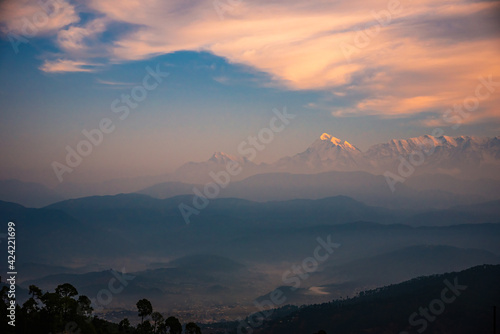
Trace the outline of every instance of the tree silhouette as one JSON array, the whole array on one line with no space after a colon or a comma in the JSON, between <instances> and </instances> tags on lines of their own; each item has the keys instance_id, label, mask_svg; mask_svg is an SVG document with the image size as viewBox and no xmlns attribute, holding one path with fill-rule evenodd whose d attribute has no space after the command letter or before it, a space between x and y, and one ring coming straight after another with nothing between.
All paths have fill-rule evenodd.
<instances>
[{"instance_id":1,"label":"tree silhouette","mask_svg":"<svg viewBox=\"0 0 500 334\"><path fill-rule=\"evenodd\" d=\"M201 334L201 330L199 326L193 322L189 322L186 326L186 330L187 334Z\"/></svg>"},{"instance_id":2,"label":"tree silhouette","mask_svg":"<svg viewBox=\"0 0 500 334\"><path fill-rule=\"evenodd\" d=\"M29 286L29 294L31 297L24 303L22 307L16 307L16 332L21 333L84 333L95 334L98 327L100 333L104 333L109 332L103 329L108 327L109 323L103 320L96 318L91 318L92 310L90 298L82 295L78 296L78 292L75 287L70 284L66 283L56 287L55 292L45 292L33 285ZM0 333L11 333L2 329L1 328Z\"/></svg>"},{"instance_id":3,"label":"tree silhouette","mask_svg":"<svg viewBox=\"0 0 500 334\"><path fill-rule=\"evenodd\" d=\"M91 301L87 296L81 295L78 299L77 301L78 305L77 311L78 315L83 315L81 316L87 317L91 315L93 310L91 306Z\"/></svg>"},{"instance_id":4,"label":"tree silhouette","mask_svg":"<svg viewBox=\"0 0 500 334\"><path fill-rule=\"evenodd\" d=\"M34 285L30 285L29 288L29 294L30 294L32 298L37 298L39 299L42 295L43 294L41 289Z\"/></svg>"},{"instance_id":5,"label":"tree silhouette","mask_svg":"<svg viewBox=\"0 0 500 334\"><path fill-rule=\"evenodd\" d=\"M176 318L172 316L165 320L165 324L164 326L169 329L169 334L181 334L182 332L182 326L179 320Z\"/></svg>"},{"instance_id":6,"label":"tree silhouette","mask_svg":"<svg viewBox=\"0 0 500 334\"><path fill-rule=\"evenodd\" d=\"M137 326L137 329L138 333L143 334L154 334L153 327L150 322L150 321L147 320Z\"/></svg>"},{"instance_id":7,"label":"tree silhouette","mask_svg":"<svg viewBox=\"0 0 500 334\"><path fill-rule=\"evenodd\" d=\"M76 288L70 284L68 283L63 283L65 284L58 285L54 291L62 297L73 297L79 294Z\"/></svg>"},{"instance_id":8,"label":"tree silhouette","mask_svg":"<svg viewBox=\"0 0 500 334\"><path fill-rule=\"evenodd\" d=\"M146 299L142 299L138 301L136 305L138 310L138 314L141 318L141 324L144 323L144 317L150 316L153 311L152 305L150 301Z\"/></svg>"},{"instance_id":9,"label":"tree silhouette","mask_svg":"<svg viewBox=\"0 0 500 334\"><path fill-rule=\"evenodd\" d=\"M153 330L155 333L159 333L160 332L160 328L163 326L164 322L164 318L161 313L157 312L153 312L151 315L153 322L154 320Z\"/></svg>"},{"instance_id":10,"label":"tree silhouette","mask_svg":"<svg viewBox=\"0 0 500 334\"><path fill-rule=\"evenodd\" d=\"M68 283L56 286L55 293L59 296L58 301L56 296L53 296L58 306L62 312L62 316L63 320L67 320L68 316L71 315L77 314L78 307L78 303L73 297L77 296L78 292L76 288Z\"/></svg>"},{"instance_id":11,"label":"tree silhouette","mask_svg":"<svg viewBox=\"0 0 500 334\"><path fill-rule=\"evenodd\" d=\"M130 333L132 329L130 322L128 319L129 318L124 318L124 319L120 321L118 325L118 329L119 333Z\"/></svg>"}]
</instances>

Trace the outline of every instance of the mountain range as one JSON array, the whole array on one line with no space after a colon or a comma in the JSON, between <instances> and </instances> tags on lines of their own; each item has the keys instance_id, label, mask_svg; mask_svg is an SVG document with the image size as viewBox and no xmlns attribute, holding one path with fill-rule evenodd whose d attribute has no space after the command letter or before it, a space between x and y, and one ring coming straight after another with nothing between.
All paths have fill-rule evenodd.
<instances>
[{"instance_id":1,"label":"mountain range","mask_svg":"<svg viewBox=\"0 0 500 334\"><path fill-rule=\"evenodd\" d=\"M231 177L231 186L223 190L220 196L231 196L257 200L281 200L295 198L317 198L339 195L346 195L369 202L368 196L357 197L353 189L378 188L371 204L379 205L383 202L394 201L383 196L378 200L380 192L384 193L390 188L384 176L387 171L400 178L397 187L398 195L414 190L428 192L427 196L438 202L447 200L456 204L500 199L500 137L489 138L468 136L452 137L445 136L435 137L428 135L407 139L391 140L386 143L373 145L364 152L348 142L324 133L304 151L292 156L279 158L273 163L256 164L244 157L217 152L205 162L187 162L172 173L163 175L111 180L103 182L82 184L65 182L52 189L39 184L10 180L0 181L0 200L17 203L31 207L40 207L68 198L76 198L97 195L112 195L122 193L138 192L162 198L193 193L193 186L201 188L207 183L214 181L209 172L218 173L225 170L228 163L237 163L241 168L241 172ZM292 189L292 184L286 184L291 178L300 183L300 193ZM274 195L267 191L251 191L258 183L269 188ZM337 171L341 174L324 174ZM312 188L311 183L317 182L317 186ZM357 176L367 182L361 183ZM309 177L305 175L319 175L316 177ZM343 182L344 177L351 182ZM346 183L350 187L346 193ZM303 174L298 177L291 174ZM277 194L279 188L284 191ZM336 191L334 187L344 192Z\"/></svg>"},{"instance_id":2,"label":"mountain range","mask_svg":"<svg viewBox=\"0 0 500 334\"><path fill-rule=\"evenodd\" d=\"M415 175L427 173L434 174L438 173L451 175L467 179L475 179L480 175L484 178L500 179L500 137L491 138L467 136L454 137L444 136L436 137L429 135L406 139L393 139L386 143L376 144L370 147L364 152L350 143L335 137L327 133L324 133L304 151L293 156L281 158L271 164L262 164L258 165L244 158L236 157L220 152L215 153L208 161L196 163L192 162L185 164L176 170L170 181L179 181L193 183L201 183L210 182L208 171L217 171L224 170L229 160L241 165L243 169L242 175L235 176L234 181L256 174L275 172L284 172L306 174L330 171L362 171L380 175L387 171L396 172L403 159L415 167Z\"/></svg>"},{"instance_id":3,"label":"mountain range","mask_svg":"<svg viewBox=\"0 0 500 334\"><path fill-rule=\"evenodd\" d=\"M159 309L168 310L185 319L209 322L245 316L255 311L255 301L269 299L277 287L285 292L289 304L296 305L327 302L333 299L356 295L364 290L401 282L421 275L442 274L478 265L500 263L500 148L500 138L425 136L374 145L364 152L346 141L324 133L304 151L269 164L257 164L246 158L217 152L208 161L186 163L172 174L83 185L63 183L54 190L40 185L13 180L0 181L0 220L16 223L17 263L20 302L28 296L26 289L32 284L51 290L61 283L70 283L92 298L96 298L118 271L129 273L135 277L123 292L113 296L113 303L99 311L105 318L118 321L125 316L139 320L133 307L140 298L148 298ZM283 274L315 255L320 240L331 240L340 246L294 289L286 283ZM300 325L292 318L269 319L266 328L286 333L291 332L287 324ZM401 174L401 164L407 169L395 191L391 190L385 172ZM239 165L243 171L223 184L220 178L230 163ZM199 207L187 225L180 205ZM299 312L303 309L290 306L275 314L297 314L306 321L312 318ZM382 329L368 320L365 333L375 328L389 332L388 328ZM340 324L324 328L336 331L351 327ZM210 187L218 189L216 197L205 195ZM394 310L390 300L384 306L388 310ZM195 205L202 200L207 201L203 208ZM499 269L491 267L486 277ZM5 261L0 267L3 272L7 270ZM398 320L403 330L405 323Z\"/></svg>"},{"instance_id":4,"label":"mountain range","mask_svg":"<svg viewBox=\"0 0 500 334\"><path fill-rule=\"evenodd\" d=\"M499 201L425 212L369 206L346 196L339 196L315 200L299 199L284 201L257 202L233 198L213 199L200 215L193 217L191 224L186 225L178 208L178 204L192 202L193 196L178 196L161 200L138 194L124 194L112 196L97 196L63 201L40 209L26 208L15 203L0 202L0 220L16 222L19 260L17 267L23 274L19 281L25 289L32 283L50 290L62 282L70 282L93 297L111 277L110 268L134 273L138 278L123 295L117 296L115 306L132 305L140 296L148 298L165 308L178 307L189 314L189 304L208 310L210 314L241 315L251 308L253 298L263 296L282 284L282 273L293 264L310 255L318 244L317 238L330 238L341 246L304 285L304 289L290 295L290 302L305 303L321 302L339 295L351 295L361 289L394 283L418 275L464 269L468 266L486 263L499 263L500 208ZM178 299L186 287L190 292L190 300ZM219 303L234 306L229 310L219 311ZM223 298L217 301L213 298L214 294Z\"/></svg>"}]
</instances>

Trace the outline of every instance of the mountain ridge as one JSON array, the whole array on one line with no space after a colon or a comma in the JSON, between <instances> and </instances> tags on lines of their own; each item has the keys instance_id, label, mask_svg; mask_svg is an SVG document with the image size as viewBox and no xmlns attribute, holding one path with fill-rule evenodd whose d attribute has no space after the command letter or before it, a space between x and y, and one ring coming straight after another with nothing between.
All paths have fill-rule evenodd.
<instances>
[{"instance_id":1,"label":"mountain ridge","mask_svg":"<svg viewBox=\"0 0 500 334\"><path fill-rule=\"evenodd\" d=\"M140 192L144 189L166 182L171 182L170 189L164 189L164 196L174 196L180 194L189 194L191 185L203 185L214 181L213 175L225 171L230 162L237 164L241 171L231 176L231 182L240 181L257 175L273 173L314 174L337 171L346 172L364 172L376 175L383 175L386 171L398 175L403 162L412 170L403 179L409 183L420 188L420 181L413 183L413 179L423 175L441 175L466 180L488 179L500 182L500 137L450 136L435 137L427 135L405 139L392 139L387 142L372 145L364 152L349 142L335 137L327 133L322 133L307 149L292 156L282 157L271 163L254 163L244 156L237 156L217 151L206 161L185 163L172 173L156 176L109 180L104 182L82 184L67 182L61 183L52 190L42 185L15 180L0 180L0 185L24 184L13 191L8 190L13 186L0 187L0 200L19 203L29 207L41 207L64 199L84 197L95 195L112 195L120 193ZM448 182L442 190L449 191L458 188ZM499 194L493 187L489 187L488 193ZM398 183L398 193L406 184ZM488 181L482 183L482 187L488 187ZM460 193L468 194L464 188ZM442 183L438 181L430 184Z\"/></svg>"},{"instance_id":2,"label":"mountain ridge","mask_svg":"<svg viewBox=\"0 0 500 334\"><path fill-rule=\"evenodd\" d=\"M307 174L330 171L364 171L376 174L382 174L386 171L392 170L396 171L402 159L409 160L415 165L415 174L438 171L445 174L460 176L464 178L468 178L481 172L481 176L500 179L500 137L456 136L458 137L424 135L405 139L392 139L387 142L372 145L364 152L347 141L335 137L327 133L322 133L307 149L292 156L282 157L270 164L265 163L257 164L247 160L243 157L237 157L221 152L217 152L206 162L190 162L178 168L171 180L186 182L195 180L199 183L210 182L207 169L214 172L223 170L228 161L238 162L245 172L232 179L239 180L253 175L272 172L287 172ZM200 174L205 174L206 178L200 178Z\"/></svg>"}]
</instances>

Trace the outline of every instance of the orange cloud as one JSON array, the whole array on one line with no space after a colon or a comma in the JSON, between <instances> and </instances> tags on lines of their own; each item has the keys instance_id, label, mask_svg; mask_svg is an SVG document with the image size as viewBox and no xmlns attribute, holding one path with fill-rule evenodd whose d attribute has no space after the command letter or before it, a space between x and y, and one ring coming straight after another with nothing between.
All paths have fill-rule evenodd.
<instances>
[{"instance_id":1,"label":"orange cloud","mask_svg":"<svg viewBox=\"0 0 500 334\"><path fill-rule=\"evenodd\" d=\"M12 34L21 35L25 37L33 37L47 34L55 32L64 27L79 21L80 19L76 11L75 7L65 0L49 1L41 1L17 0L15 1L5 1L0 4L0 21L3 26L2 32L5 34Z\"/></svg>"},{"instance_id":2,"label":"orange cloud","mask_svg":"<svg viewBox=\"0 0 500 334\"><path fill-rule=\"evenodd\" d=\"M70 72L93 72L94 70L92 67L96 65L82 61L76 61L61 59L51 61L45 61L43 65L39 69L45 72L55 73Z\"/></svg>"},{"instance_id":3,"label":"orange cloud","mask_svg":"<svg viewBox=\"0 0 500 334\"><path fill-rule=\"evenodd\" d=\"M74 24L63 29L59 24L58 45L75 63L65 61L47 62L42 68L46 70L57 69L61 71L88 70L78 62L90 53L87 40L103 32L110 22L129 24L134 29L109 43L98 47L113 62L133 61L183 50L208 51L235 63L244 64L267 73L280 84L291 90L329 90L345 100L352 98L351 105L342 110L332 99L331 106L336 115L367 114L395 117L414 115L423 112L440 112L464 98L474 89L478 76L492 75L500 78L499 58L500 54L497 18L500 8L499 2L458 0L419 1L399 0L353 2L348 0L331 2L316 0L306 2L295 0L280 3L261 0L255 1L223 1L231 8L221 15L210 1L112 0L88 0L87 8L95 12L100 18L80 26ZM499 116L495 108L499 101L497 92L481 103L474 117L466 118L468 122Z\"/></svg>"}]
</instances>

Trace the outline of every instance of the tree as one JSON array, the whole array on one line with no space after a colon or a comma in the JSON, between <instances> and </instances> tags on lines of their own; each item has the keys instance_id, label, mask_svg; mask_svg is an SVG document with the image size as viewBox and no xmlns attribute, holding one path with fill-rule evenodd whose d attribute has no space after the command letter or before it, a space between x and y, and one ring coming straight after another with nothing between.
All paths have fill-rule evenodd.
<instances>
[{"instance_id":1,"label":"tree","mask_svg":"<svg viewBox=\"0 0 500 334\"><path fill-rule=\"evenodd\" d=\"M34 285L30 285L29 288L29 293L33 299L34 298L40 299L42 295L43 294L41 289Z\"/></svg>"},{"instance_id":2,"label":"tree","mask_svg":"<svg viewBox=\"0 0 500 334\"><path fill-rule=\"evenodd\" d=\"M150 322L150 321L147 320L142 323L138 324L137 328L137 332L141 334L153 334L153 327Z\"/></svg>"},{"instance_id":3,"label":"tree","mask_svg":"<svg viewBox=\"0 0 500 334\"><path fill-rule=\"evenodd\" d=\"M41 296L41 300L45 307L44 306L44 311L50 315L55 315L61 313L61 299L60 295L54 292L46 292Z\"/></svg>"},{"instance_id":4,"label":"tree","mask_svg":"<svg viewBox=\"0 0 500 334\"><path fill-rule=\"evenodd\" d=\"M33 285L29 286L29 293L31 297L24 303L22 307L16 306L16 323L15 332L10 325L6 327L2 325L8 322L0 322L0 333L10 334L13 333L71 333L75 334L79 333L92 334L109 332L110 323L97 317L91 318L92 309L90 299L84 295L78 296L77 289L70 284L66 283L57 287L54 292L44 292ZM7 306L6 302L8 287L0 288L0 315L4 320L7 316L6 312Z\"/></svg>"},{"instance_id":5,"label":"tree","mask_svg":"<svg viewBox=\"0 0 500 334\"><path fill-rule=\"evenodd\" d=\"M150 301L146 299L142 299L138 301L136 305L138 310L138 314L141 318L141 323L144 323L144 317L150 316L153 311L152 305Z\"/></svg>"},{"instance_id":6,"label":"tree","mask_svg":"<svg viewBox=\"0 0 500 334\"><path fill-rule=\"evenodd\" d=\"M68 283L63 283L65 284L58 285L54 291L62 297L73 297L79 294L76 288L70 284Z\"/></svg>"},{"instance_id":7,"label":"tree","mask_svg":"<svg viewBox=\"0 0 500 334\"><path fill-rule=\"evenodd\" d=\"M37 300L40 301L40 299L43 294L42 290L36 286L34 285L30 285L29 288L29 293L31 296L23 305L23 309L25 310L27 314L37 313L40 309Z\"/></svg>"},{"instance_id":8,"label":"tree","mask_svg":"<svg viewBox=\"0 0 500 334\"><path fill-rule=\"evenodd\" d=\"M129 320L127 319L129 318L125 318L119 322L118 327L119 333L129 333L131 329L131 325Z\"/></svg>"},{"instance_id":9,"label":"tree","mask_svg":"<svg viewBox=\"0 0 500 334\"><path fill-rule=\"evenodd\" d=\"M172 316L168 318L167 318L164 324L165 327L169 329L169 333L172 334L181 334L182 332L182 326L179 320L176 318Z\"/></svg>"},{"instance_id":10,"label":"tree","mask_svg":"<svg viewBox=\"0 0 500 334\"><path fill-rule=\"evenodd\" d=\"M154 320L153 330L155 333L159 333L159 330L162 326L164 322L164 319L161 313L157 312L153 312L151 315L153 322Z\"/></svg>"},{"instance_id":11,"label":"tree","mask_svg":"<svg viewBox=\"0 0 500 334\"><path fill-rule=\"evenodd\" d=\"M91 306L91 300L86 296L82 295L78 297L77 304L78 302L77 314L85 317L89 317L92 313L93 309Z\"/></svg>"},{"instance_id":12,"label":"tree","mask_svg":"<svg viewBox=\"0 0 500 334\"><path fill-rule=\"evenodd\" d=\"M186 326L186 328L187 334L201 334L201 330L199 326L193 322L189 322Z\"/></svg>"},{"instance_id":13,"label":"tree","mask_svg":"<svg viewBox=\"0 0 500 334\"><path fill-rule=\"evenodd\" d=\"M58 299L59 306L62 311L62 316L65 320L69 314L76 314L77 312L78 305L77 301L73 297L78 296L78 292L75 287L68 283L63 283L65 284L58 285L55 290L55 292L59 297L59 301Z\"/></svg>"}]
</instances>

